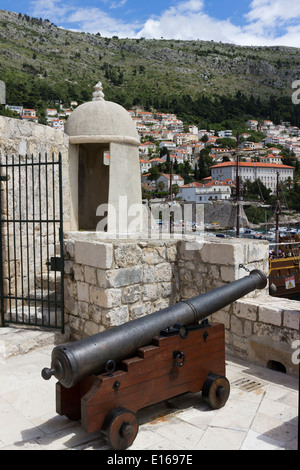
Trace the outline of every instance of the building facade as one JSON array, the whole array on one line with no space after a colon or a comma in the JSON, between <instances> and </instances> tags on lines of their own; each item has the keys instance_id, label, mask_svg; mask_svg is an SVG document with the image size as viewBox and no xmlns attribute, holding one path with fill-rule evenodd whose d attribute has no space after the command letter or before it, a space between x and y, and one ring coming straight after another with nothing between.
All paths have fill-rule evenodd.
<instances>
[{"instance_id":1,"label":"building facade","mask_svg":"<svg viewBox=\"0 0 300 470\"><path fill-rule=\"evenodd\" d=\"M231 188L229 185L221 184L210 184L204 185L200 183L193 183L181 186L179 194L180 198L184 201L200 203L208 203L212 201L221 200L225 200L230 199L231 195Z\"/></svg>"},{"instance_id":2,"label":"building facade","mask_svg":"<svg viewBox=\"0 0 300 470\"><path fill-rule=\"evenodd\" d=\"M171 179L170 175L168 174L163 174L158 178L157 183L162 182L164 185L164 189L165 191L170 189ZM175 185L181 186L184 185L184 180L180 175L174 174L173 173L172 180L172 186Z\"/></svg>"},{"instance_id":3,"label":"building facade","mask_svg":"<svg viewBox=\"0 0 300 470\"><path fill-rule=\"evenodd\" d=\"M242 183L248 180L252 182L258 179L268 188L274 193L276 192L277 180L277 173L279 173L279 182L286 182L289 178L293 179L293 175L294 167L286 165L256 162L239 162L239 176ZM236 176L236 162L224 162L211 167L211 175L213 180L222 181L228 179L235 180Z\"/></svg>"}]
</instances>

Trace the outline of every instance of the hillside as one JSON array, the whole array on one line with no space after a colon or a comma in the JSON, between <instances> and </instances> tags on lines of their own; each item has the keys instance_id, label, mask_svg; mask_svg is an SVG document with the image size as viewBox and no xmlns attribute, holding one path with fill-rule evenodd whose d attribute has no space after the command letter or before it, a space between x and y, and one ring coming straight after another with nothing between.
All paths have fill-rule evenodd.
<instances>
[{"instance_id":1,"label":"hillside","mask_svg":"<svg viewBox=\"0 0 300 470\"><path fill-rule=\"evenodd\" d=\"M299 48L283 47L245 47L228 44L200 41L157 40L106 38L101 37L101 31L95 35L69 31L58 28L47 20L31 18L25 15L0 10L0 79L6 81L7 93L7 103L38 107L38 102L53 103L58 100L65 103L73 99L79 103L91 99L94 84L98 81L102 81L106 100L115 100L127 108L136 104L170 110L175 107L180 107L180 100L184 100L184 108L190 100L190 114L198 113L193 102L203 95L209 98L234 96L238 93L255 103L254 112L258 102L276 98L285 99L285 103L289 103L292 92L292 82L300 77L300 63ZM202 98L198 105L203 107L205 103ZM248 104L245 112L249 113Z\"/></svg>"}]
</instances>

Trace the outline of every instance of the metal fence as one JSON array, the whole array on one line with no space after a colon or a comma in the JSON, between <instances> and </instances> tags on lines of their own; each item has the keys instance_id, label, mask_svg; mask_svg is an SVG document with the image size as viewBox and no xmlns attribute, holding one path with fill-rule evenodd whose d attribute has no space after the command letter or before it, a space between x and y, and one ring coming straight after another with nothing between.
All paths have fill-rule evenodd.
<instances>
[{"instance_id":1,"label":"metal fence","mask_svg":"<svg viewBox=\"0 0 300 470\"><path fill-rule=\"evenodd\" d=\"M64 292L63 227L62 184L62 167L61 154L49 156L40 154L36 156L7 156L0 158L1 195L0 200L0 289L1 327L10 323L36 327L54 328L64 330L63 306Z\"/></svg>"}]
</instances>

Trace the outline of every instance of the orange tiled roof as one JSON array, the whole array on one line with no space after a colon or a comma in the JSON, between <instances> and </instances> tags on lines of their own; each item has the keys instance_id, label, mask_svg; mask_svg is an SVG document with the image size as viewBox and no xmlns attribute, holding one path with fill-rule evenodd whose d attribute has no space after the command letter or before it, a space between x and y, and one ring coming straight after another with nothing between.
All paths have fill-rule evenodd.
<instances>
[{"instance_id":1,"label":"orange tiled roof","mask_svg":"<svg viewBox=\"0 0 300 470\"><path fill-rule=\"evenodd\" d=\"M274 168L279 169L277 168L286 169L295 169L293 168L295 167L281 164L266 163L256 162L239 162L239 166L241 167L245 166L246 167L261 167ZM231 166L236 166L236 162L225 162L213 166L210 168L219 168Z\"/></svg>"}]
</instances>

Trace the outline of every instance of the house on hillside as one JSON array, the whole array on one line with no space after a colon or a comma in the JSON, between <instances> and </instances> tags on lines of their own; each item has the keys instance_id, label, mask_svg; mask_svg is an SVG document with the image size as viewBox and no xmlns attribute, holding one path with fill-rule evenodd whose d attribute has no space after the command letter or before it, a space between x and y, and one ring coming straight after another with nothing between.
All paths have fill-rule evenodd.
<instances>
[{"instance_id":1,"label":"house on hillside","mask_svg":"<svg viewBox=\"0 0 300 470\"><path fill-rule=\"evenodd\" d=\"M28 114L24 114L21 116L21 120L25 121L29 121L38 123L38 118L37 116L32 114L33 115Z\"/></svg>"},{"instance_id":2,"label":"house on hillside","mask_svg":"<svg viewBox=\"0 0 300 470\"><path fill-rule=\"evenodd\" d=\"M47 108L45 113L46 115L46 117L55 116L57 116L58 113L56 109Z\"/></svg>"},{"instance_id":3,"label":"house on hillside","mask_svg":"<svg viewBox=\"0 0 300 470\"><path fill-rule=\"evenodd\" d=\"M163 159L159 158L155 158L150 160L149 161L150 165L151 163L151 168L156 165L163 163L165 163L165 161Z\"/></svg>"},{"instance_id":4,"label":"house on hillside","mask_svg":"<svg viewBox=\"0 0 300 470\"><path fill-rule=\"evenodd\" d=\"M258 126L258 121L256 120L251 120L251 119L246 122L247 127L252 130L257 130Z\"/></svg>"},{"instance_id":5,"label":"house on hillside","mask_svg":"<svg viewBox=\"0 0 300 470\"><path fill-rule=\"evenodd\" d=\"M156 149L156 145L152 142L150 141L146 141L148 142L141 143L139 147L139 152L144 155L148 155L149 154L149 150L151 151L155 151Z\"/></svg>"},{"instance_id":6,"label":"house on hillside","mask_svg":"<svg viewBox=\"0 0 300 470\"><path fill-rule=\"evenodd\" d=\"M36 110L34 109L23 108L23 112L22 116L31 117L36 117Z\"/></svg>"},{"instance_id":7,"label":"house on hillside","mask_svg":"<svg viewBox=\"0 0 300 470\"><path fill-rule=\"evenodd\" d=\"M209 203L213 201L222 200L226 200L230 199L231 195L231 185L224 182L212 181L206 184L202 184L197 182L191 183L180 187L179 196L183 201L199 203Z\"/></svg>"},{"instance_id":8,"label":"house on hillside","mask_svg":"<svg viewBox=\"0 0 300 470\"><path fill-rule=\"evenodd\" d=\"M142 174L149 171L152 166L149 160L145 160L141 159L139 160L140 166L140 171Z\"/></svg>"},{"instance_id":9,"label":"house on hillside","mask_svg":"<svg viewBox=\"0 0 300 470\"><path fill-rule=\"evenodd\" d=\"M6 109L10 109L13 112L15 112L21 116L22 114L23 116L23 106L7 105L5 107Z\"/></svg>"},{"instance_id":10,"label":"house on hillside","mask_svg":"<svg viewBox=\"0 0 300 470\"><path fill-rule=\"evenodd\" d=\"M163 174L158 178L157 183L158 184L159 182L163 182L164 186L164 191L166 191L170 189L170 180L171 178L169 174ZM183 186L184 184L184 180L180 175L174 174L173 173L172 180L172 186L177 184L179 186Z\"/></svg>"},{"instance_id":11,"label":"house on hillside","mask_svg":"<svg viewBox=\"0 0 300 470\"><path fill-rule=\"evenodd\" d=\"M267 163L282 164L282 157L279 155L274 155L270 153L270 154L267 155L263 157L260 157L260 161L263 163Z\"/></svg>"},{"instance_id":12,"label":"house on hillside","mask_svg":"<svg viewBox=\"0 0 300 470\"><path fill-rule=\"evenodd\" d=\"M176 148L176 143L172 141L161 141L159 145L160 149L167 148L168 150L172 150Z\"/></svg>"}]
</instances>

